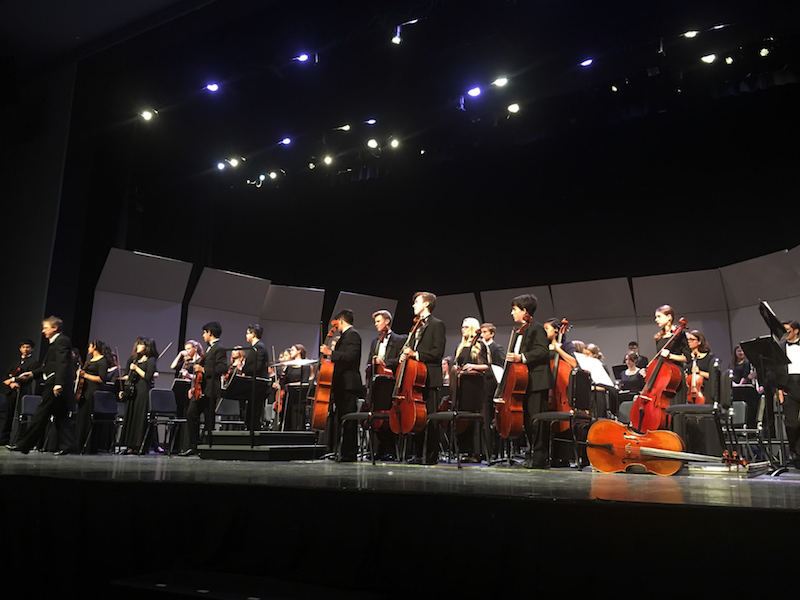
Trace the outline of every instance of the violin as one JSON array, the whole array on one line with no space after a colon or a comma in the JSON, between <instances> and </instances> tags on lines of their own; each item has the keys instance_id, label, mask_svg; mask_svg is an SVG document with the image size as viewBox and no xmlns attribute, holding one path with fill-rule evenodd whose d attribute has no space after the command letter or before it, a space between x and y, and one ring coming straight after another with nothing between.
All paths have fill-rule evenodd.
<instances>
[{"instance_id":1,"label":"violin","mask_svg":"<svg viewBox=\"0 0 800 600\"><path fill-rule=\"evenodd\" d=\"M312 405L311 428L315 430L324 431L326 427L328 417L330 410L330 404L334 370L334 362L320 353L320 357L317 366L314 388L314 396L308 399L313 401ZM331 323L331 328L327 335L325 345L330 349L332 343L334 334L338 329L338 321L334 319Z\"/></svg>"},{"instance_id":2,"label":"violin","mask_svg":"<svg viewBox=\"0 0 800 600\"><path fill-rule=\"evenodd\" d=\"M392 408L390 412L390 430L396 434L419 433L424 429L427 416L427 409L423 396L423 392L427 378L427 369L425 363L407 356L400 363L397 369L396 378L393 394ZM422 321L419 317L415 317L414 324L404 344L403 349L410 348L417 332L421 326Z\"/></svg>"},{"instance_id":3,"label":"violin","mask_svg":"<svg viewBox=\"0 0 800 600\"><path fill-rule=\"evenodd\" d=\"M523 403L528 384L529 377L527 365L523 363L512 363L508 361L508 354L512 353L514 342L530 325L533 320L531 315L525 313L523 322L517 330L512 330L503 370L503 375L495 391L495 419L496 429L502 438L518 437L522 434L524 421Z\"/></svg>"},{"instance_id":4,"label":"violin","mask_svg":"<svg viewBox=\"0 0 800 600\"><path fill-rule=\"evenodd\" d=\"M139 381L140 377L137 371L129 368L127 379L124 383L121 401L125 402L133 400L136 395L136 383ZM132 361L138 363L141 355L137 354Z\"/></svg>"},{"instance_id":5,"label":"violin","mask_svg":"<svg viewBox=\"0 0 800 600\"><path fill-rule=\"evenodd\" d=\"M681 317L679 321L680 325L674 329L672 335L657 356L651 360L646 369L647 379L644 387L640 394L635 397L630 413L631 425L636 431L643 432L666 428L666 410L680 383L683 379L683 371L679 366L662 355L663 351L670 349L672 344L688 326L686 319Z\"/></svg>"},{"instance_id":6,"label":"violin","mask_svg":"<svg viewBox=\"0 0 800 600\"><path fill-rule=\"evenodd\" d=\"M560 355L557 351L554 358L551 362L551 368L555 384L549 393L549 411L569 412L571 408L567 391L571 375L572 369L569 364L562 360ZM558 329L557 343L561 344L564 336L571 326L566 318L563 318ZM553 426L554 431L559 432L563 432L570 428L570 424L566 421L561 422L556 422Z\"/></svg>"},{"instance_id":7,"label":"violin","mask_svg":"<svg viewBox=\"0 0 800 600\"><path fill-rule=\"evenodd\" d=\"M651 473L667 476L678 472L686 459L705 462L722 462L727 465L746 466L747 462L739 457L736 452L730 455L726 449L722 457L716 457L685 452L684 441L674 432L666 430L658 430L640 433L623 424L613 420L601 419L592 425L587 435L587 456L593 468L604 473L624 472L633 465L639 466Z\"/></svg>"},{"instance_id":8,"label":"violin","mask_svg":"<svg viewBox=\"0 0 800 600\"><path fill-rule=\"evenodd\" d=\"M80 399L83 393L85 385L85 381L84 372L89 365L91 361L87 359L83 367L79 370L77 380L76 378L74 394L76 399Z\"/></svg>"},{"instance_id":9,"label":"violin","mask_svg":"<svg viewBox=\"0 0 800 600\"><path fill-rule=\"evenodd\" d=\"M199 371L193 371L191 377L191 384L190 389L188 395L190 400L198 400L203 396L202 388L204 377L204 373Z\"/></svg>"},{"instance_id":10,"label":"violin","mask_svg":"<svg viewBox=\"0 0 800 600\"><path fill-rule=\"evenodd\" d=\"M697 365L697 356L693 354L692 371L686 377L687 386L689 390L687 398L687 402L694 404L706 404L706 399L702 390L704 379L699 373L693 373L694 369Z\"/></svg>"}]
</instances>

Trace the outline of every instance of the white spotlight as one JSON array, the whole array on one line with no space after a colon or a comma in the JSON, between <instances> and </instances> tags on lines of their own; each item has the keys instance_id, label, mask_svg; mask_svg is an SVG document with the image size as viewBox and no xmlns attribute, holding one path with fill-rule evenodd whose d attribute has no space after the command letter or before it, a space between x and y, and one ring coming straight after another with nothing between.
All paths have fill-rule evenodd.
<instances>
[{"instance_id":1,"label":"white spotlight","mask_svg":"<svg viewBox=\"0 0 800 600\"><path fill-rule=\"evenodd\" d=\"M377 120L373 118L369 119L364 122L369 125L375 125L377 122Z\"/></svg>"},{"instance_id":2,"label":"white spotlight","mask_svg":"<svg viewBox=\"0 0 800 600\"><path fill-rule=\"evenodd\" d=\"M683 36L687 38L691 39L697 36L699 32L695 30L691 30L684 33Z\"/></svg>"},{"instance_id":3,"label":"white spotlight","mask_svg":"<svg viewBox=\"0 0 800 600\"><path fill-rule=\"evenodd\" d=\"M508 82L508 78L504 77L499 77L501 78L496 79L492 84L498 87L502 87L506 85Z\"/></svg>"},{"instance_id":4,"label":"white spotlight","mask_svg":"<svg viewBox=\"0 0 800 600\"><path fill-rule=\"evenodd\" d=\"M224 170L226 166L224 162L219 162L218 164L217 162L217 167L220 171Z\"/></svg>"},{"instance_id":5,"label":"white spotlight","mask_svg":"<svg viewBox=\"0 0 800 600\"><path fill-rule=\"evenodd\" d=\"M270 179L275 180L278 176L277 172L273 171L272 170L269 174Z\"/></svg>"},{"instance_id":6,"label":"white spotlight","mask_svg":"<svg viewBox=\"0 0 800 600\"><path fill-rule=\"evenodd\" d=\"M228 162L231 166L231 167L235 167L234 168L238 166L239 162L237 159L233 158L234 159L229 159Z\"/></svg>"},{"instance_id":7,"label":"white spotlight","mask_svg":"<svg viewBox=\"0 0 800 600\"><path fill-rule=\"evenodd\" d=\"M618 90L617 86L613 85L611 85L611 91L614 92L618 92Z\"/></svg>"},{"instance_id":8,"label":"white spotlight","mask_svg":"<svg viewBox=\"0 0 800 600\"><path fill-rule=\"evenodd\" d=\"M308 164L308 168L311 170L315 169L316 166L314 162L309 162Z\"/></svg>"},{"instance_id":9,"label":"white spotlight","mask_svg":"<svg viewBox=\"0 0 800 600\"><path fill-rule=\"evenodd\" d=\"M481 91L480 87L475 86L477 87L471 88L473 89L468 90L467 94L472 97L476 97L480 95Z\"/></svg>"},{"instance_id":10,"label":"white spotlight","mask_svg":"<svg viewBox=\"0 0 800 600\"><path fill-rule=\"evenodd\" d=\"M591 58L587 58L587 59L581 62L580 65L580 66L585 67L587 67L593 64L593 59Z\"/></svg>"},{"instance_id":11,"label":"white spotlight","mask_svg":"<svg viewBox=\"0 0 800 600\"><path fill-rule=\"evenodd\" d=\"M285 145L290 145L292 140L288 137L284 137L280 142L280 144Z\"/></svg>"},{"instance_id":12,"label":"white spotlight","mask_svg":"<svg viewBox=\"0 0 800 600\"><path fill-rule=\"evenodd\" d=\"M397 26L396 29L395 34L392 38L391 40L393 44L398 45L400 44L402 40L401 35L401 26Z\"/></svg>"},{"instance_id":13,"label":"white spotlight","mask_svg":"<svg viewBox=\"0 0 800 600\"><path fill-rule=\"evenodd\" d=\"M216 83L211 83L206 86L207 91L215 92L219 90L219 85Z\"/></svg>"},{"instance_id":14,"label":"white spotlight","mask_svg":"<svg viewBox=\"0 0 800 600\"><path fill-rule=\"evenodd\" d=\"M331 156L330 157L329 155L324 157L323 161L326 165L330 165L331 164L333 160Z\"/></svg>"},{"instance_id":15,"label":"white spotlight","mask_svg":"<svg viewBox=\"0 0 800 600\"><path fill-rule=\"evenodd\" d=\"M714 54L711 54L701 57L701 61L707 64L712 64L716 59L716 55Z\"/></svg>"},{"instance_id":16,"label":"white spotlight","mask_svg":"<svg viewBox=\"0 0 800 600\"><path fill-rule=\"evenodd\" d=\"M509 112L514 114L518 113L520 109L520 105L517 103L512 103L506 108Z\"/></svg>"},{"instance_id":17,"label":"white spotlight","mask_svg":"<svg viewBox=\"0 0 800 600\"><path fill-rule=\"evenodd\" d=\"M351 127L349 124L345 124L345 125L335 128L334 130L346 131L350 131Z\"/></svg>"},{"instance_id":18,"label":"white spotlight","mask_svg":"<svg viewBox=\"0 0 800 600\"><path fill-rule=\"evenodd\" d=\"M761 57L765 57L769 55L770 53L770 49L765 47L762 47L759 52L759 54Z\"/></svg>"},{"instance_id":19,"label":"white spotlight","mask_svg":"<svg viewBox=\"0 0 800 600\"><path fill-rule=\"evenodd\" d=\"M367 141L367 146L372 149L376 149L378 147L378 143L375 139L371 139Z\"/></svg>"},{"instance_id":20,"label":"white spotlight","mask_svg":"<svg viewBox=\"0 0 800 600\"><path fill-rule=\"evenodd\" d=\"M258 179L262 182L265 181L266 177L264 174L260 174Z\"/></svg>"},{"instance_id":21,"label":"white spotlight","mask_svg":"<svg viewBox=\"0 0 800 600\"><path fill-rule=\"evenodd\" d=\"M400 143L399 140L395 139L392 139L390 143L391 148L395 148L399 147Z\"/></svg>"},{"instance_id":22,"label":"white spotlight","mask_svg":"<svg viewBox=\"0 0 800 600\"><path fill-rule=\"evenodd\" d=\"M144 121L149 121L151 120L159 113L155 110L145 110L140 113L140 115Z\"/></svg>"},{"instance_id":23,"label":"white spotlight","mask_svg":"<svg viewBox=\"0 0 800 600\"><path fill-rule=\"evenodd\" d=\"M725 59L726 64L729 65L733 64L734 60L733 57L729 56Z\"/></svg>"},{"instance_id":24,"label":"white spotlight","mask_svg":"<svg viewBox=\"0 0 800 600\"><path fill-rule=\"evenodd\" d=\"M305 62L309 60L309 55L305 53L303 53L293 58L293 60L295 60L299 62Z\"/></svg>"}]
</instances>

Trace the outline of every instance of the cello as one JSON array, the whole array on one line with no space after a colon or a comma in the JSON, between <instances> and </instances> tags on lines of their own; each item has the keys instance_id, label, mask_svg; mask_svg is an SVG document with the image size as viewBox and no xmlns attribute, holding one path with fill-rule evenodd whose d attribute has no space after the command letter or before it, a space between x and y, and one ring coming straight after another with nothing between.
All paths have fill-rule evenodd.
<instances>
[{"instance_id":1,"label":"cello","mask_svg":"<svg viewBox=\"0 0 800 600\"><path fill-rule=\"evenodd\" d=\"M389 422L391 431L396 434L420 433L425 427L427 414L427 408L423 396L423 392L427 379L427 369L425 363L407 356L400 363L397 369ZM403 351L407 348L411 348L416 333L421 326L422 321L419 317L415 317L414 324L403 346Z\"/></svg>"},{"instance_id":2,"label":"cello","mask_svg":"<svg viewBox=\"0 0 800 600\"><path fill-rule=\"evenodd\" d=\"M670 338L655 358L651 360L646 369L647 379L644 387L640 394L635 397L630 413L631 427L638 432L643 432L666 428L666 410L680 383L684 378L680 367L663 356L664 350L669 350L672 344L686 328L689 324L682 316L679 320L680 325L674 329Z\"/></svg>"},{"instance_id":3,"label":"cello","mask_svg":"<svg viewBox=\"0 0 800 600\"><path fill-rule=\"evenodd\" d=\"M311 428L315 430L324 431L330 410L330 403L334 370L334 362L320 353L320 357L318 363L316 372L315 383L313 387L314 392L312 408L311 421ZM331 328L327 335L325 345L329 348L331 348L334 333L338 330L338 321L334 319L331 323Z\"/></svg>"},{"instance_id":4,"label":"cello","mask_svg":"<svg viewBox=\"0 0 800 600\"><path fill-rule=\"evenodd\" d=\"M551 370L553 374L554 386L549 393L549 410L561 412L569 412L571 408L567 392L571 375L572 369L569 364L562 360L560 355L557 351L554 358L551 362ZM561 345L563 337L570 327L568 320L563 318L558 329L557 343ZM554 431L559 432L563 432L568 430L570 426L568 421L556 422L553 426Z\"/></svg>"},{"instance_id":5,"label":"cello","mask_svg":"<svg viewBox=\"0 0 800 600\"><path fill-rule=\"evenodd\" d=\"M525 313L523 322L517 330L512 330L503 370L503 376L499 382L495 392L495 419L496 429L502 438L518 437L523 433L524 415L523 403L529 380L528 367L523 363L509 363L508 354L512 353L513 347L516 337L524 332L533 320L531 315Z\"/></svg>"}]
</instances>

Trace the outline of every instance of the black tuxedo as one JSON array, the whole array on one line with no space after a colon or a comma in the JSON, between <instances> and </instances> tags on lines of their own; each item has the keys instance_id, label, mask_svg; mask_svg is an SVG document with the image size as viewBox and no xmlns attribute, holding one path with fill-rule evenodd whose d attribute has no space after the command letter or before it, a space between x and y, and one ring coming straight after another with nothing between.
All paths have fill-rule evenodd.
<instances>
[{"instance_id":1,"label":"black tuxedo","mask_svg":"<svg viewBox=\"0 0 800 600\"><path fill-rule=\"evenodd\" d=\"M384 360L385 366L394 372L399 364L399 357L403 346L407 338L407 336L391 331L388 334L388 338ZM379 336L371 342L370 353L370 358L377 356Z\"/></svg>"},{"instance_id":2,"label":"black tuxedo","mask_svg":"<svg viewBox=\"0 0 800 600\"><path fill-rule=\"evenodd\" d=\"M394 373L399 365L399 358L407 338L408 337L390 330L387 335L385 354L383 358L385 367ZM390 406L394 380L378 379L371 385L369 401L371 407L385 407ZM373 431L377 439L377 451L378 457L395 454L395 436L387 426ZM370 359L378 355L380 336L373 339L370 349Z\"/></svg>"},{"instance_id":3,"label":"black tuxedo","mask_svg":"<svg viewBox=\"0 0 800 600\"><path fill-rule=\"evenodd\" d=\"M259 340L249 348L245 348L245 363L242 372L244 375L252 377L254 368L256 373L256 377L261 377L265 378L269 376L266 351L263 342Z\"/></svg>"},{"instance_id":4,"label":"black tuxedo","mask_svg":"<svg viewBox=\"0 0 800 600\"><path fill-rule=\"evenodd\" d=\"M199 441L199 423L200 413L205 415L205 427L207 432L213 431L216 402L221 396L221 378L227 371L227 358L226 351L217 339L209 348L200 364L204 368L201 398L191 401L186 414L189 444L190 449L196 451Z\"/></svg>"},{"instance_id":5,"label":"black tuxedo","mask_svg":"<svg viewBox=\"0 0 800 600\"><path fill-rule=\"evenodd\" d=\"M530 418L533 414L549 411L548 400L548 390L552 387L554 382L549 360L550 355L547 337L542 325L538 322L532 321L522 334L522 340L519 347L519 352L523 357L528 370L529 376L528 386L523 406L524 414L524 425L529 444L530 452L528 463L536 467L546 467L549 451L549 442L550 426L548 422L539 421L535 422ZM516 340L512 352L516 349Z\"/></svg>"},{"instance_id":6,"label":"black tuxedo","mask_svg":"<svg viewBox=\"0 0 800 600\"><path fill-rule=\"evenodd\" d=\"M357 399L363 388L359 367L361 360L361 337L353 327L349 327L341 335L330 357L334 365L333 377L331 389L335 415L329 424L328 448L333 449L338 439L342 425L341 416L357 411ZM341 450L341 459L349 461L355 460L357 447L357 427L355 421L347 421L344 426L344 437Z\"/></svg>"},{"instance_id":7,"label":"black tuxedo","mask_svg":"<svg viewBox=\"0 0 800 600\"><path fill-rule=\"evenodd\" d=\"M7 397L6 402L6 416L2 431L0 434L0 445L7 444L11 441L12 433L12 429L17 430L14 426L17 421L16 416L16 412L18 404L18 400L24 396L32 393L33 385L33 380L26 381L17 381L19 387L15 390L8 387L5 391ZM19 375L19 374L31 371L39 366L38 360L30 356L14 362L9 368L5 379Z\"/></svg>"},{"instance_id":8,"label":"black tuxedo","mask_svg":"<svg viewBox=\"0 0 800 600\"><path fill-rule=\"evenodd\" d=\"M782 409L784 415L789 447L796 463L800 457L800 375L790 375L788 371L788 365L780 365L775 368L775 378L777 387L784 391L784 399ZM790 342L782 340L779 344L784 353ZM768 381L772 378L768 377Z\"/></svg>"},{"instance_id":9,"label":"black tuxedo","mask_svg":"<svg viewBox=\"0 0 800 600\"><path fill-rule=\"evenodd\" d=\"M430 315L422 328L418 341L412 340L411 346L417 353L417 359L426 364L427 373L424 397L428 414L432 414L438 410L439 402L439 390L443 384L442 360L444 356L446 340L446 328L442 321ZM431 421L427 425L423 435L419 435L415 441L415 449L419 457L422 455L424 437L427 436L427 450L422 458L425 464L436 464L438 460L438 435L439 429L435 422Z\"/></svg>"},{"instance_id":10,"label":"black tuxedo","mask_svg":"<svg viewBox=\"0 0 800 600\"><path fill-rule=\"evenodd\" d=\"M75 406L74 391L74 379L76 368L71 342L63 333L59 333L55 339L51 338L45 358L41 365L32 370L33 376L43 379L41 394L42 401L29 422L27 431L17 444L18 448L28 450L39 444L50 417L54 416L59 438L59 449L70 451L75 450L75 441L74 432L70 426L70 410ZM53 392L56 385L62 386L58 396Z\"/></svg>"}]
</instances>

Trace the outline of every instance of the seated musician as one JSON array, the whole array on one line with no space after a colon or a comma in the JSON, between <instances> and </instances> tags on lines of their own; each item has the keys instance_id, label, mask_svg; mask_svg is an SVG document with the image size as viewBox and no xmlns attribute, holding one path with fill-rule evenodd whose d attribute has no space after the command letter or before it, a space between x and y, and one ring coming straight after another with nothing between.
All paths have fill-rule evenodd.
<instances>
[{"instance_id":1,"label":"seated musician","mask_svg":"<svg viewBox=\"0 0 800 600\"><path fill-rule=\"evenodd\" d=\"M690 351L690 360L686 365L686 375L687 401L700 404L711 404L717 397L716 382L709 379L716 358L712 352L706 338L703 333L697 330L692 330L684 335ZM683 438L686 445L687 451L716 456L721 455L723 450L719 438L719 432L714 419L682 419L677 416L673 419L673 430Z\"/></svg>"},{"instance_id":2,"label":"seated musician","mask_svg":"<svg viewBox=\"0 0 800 600\"><path fill-rule=\"evenodd\" d=\"M517 334L512 346L512 352L507 353L507 361L511 363L525 363L528 369L529 379L523 404L525 434L529 443L524 467L531 469L548 469L550 428L549 423L530 419L534 414L548 411L549 390L553 384L553 379L549 364L549 356L547 336L542 325L532 319L538 305L538 299L533 294L524 294L513 298L511 315L517 326L529 321L528 325L521 334Z\"/></svg>"},{"instance_id":3,"label":"seated musician","mask_svg":"<svg viewBox=\"0 0 800 600\"><path fill-rule=\"evenodd\" d=\"M369 408L373 406L373 399L377 399L376 409L387 408L391 407L391 394L393 390L393 381L382 379L375 379L375 375L379 374L382 369L388 370L393 375L399 364L400 353L407 336L395 332L391 329L392 315L388 310L379 310L372 314L374 326L380 335L371 342L370 353L371 361L367 368L368 396ZM377 427L375 432L377 441L376 454L383 460L394 460L396 437L391 431L387 423ZM375 368L370 367L375 363Z\"/></svg>"},{"instance_id":4,"label":"seated musician","mask_svg":"<svg viewBox=\"0 0 800 600\"><path fill-rule=\"evenodd\" d=\"M696 375L698 384L701 390L706 389L706 384L709 379L712 366L716 358L711 351L706 338L703 333L697 330L693 330L685 335L687 343L691 352L691 361L688 363L687 370L690 375Z\"/></svg>"},{"instance_id":5,"label":"seated musician","mask_svg":"<svg viewBox=\"0 0 800 600\"><path fill-rule=\"evenodd\" d=\"M628 352L634 354L638 357L637 359L636 366L640 368L646 368L650 360L645 356L639 353L639 346L637 341L630 341L628 345Z\"/></svg>"},{"instance_id":6,"label":"seated musician","mask_svg":"<svg viewBox=\"0 0 800 600\"><path fill-rule=\"evenodd\" d=\"M461 328L462 338L455 352L455 359L457 367L457 396L459 400L459 409L463 411L480 412L488 386L494 391L495 385L490 385L488 377L494 382L494 377L489 366L488 351L487 345L482 342L480 323L475 317L468 317L463 320ZM470 421L466 430L459 438L459 449L467 453L465 462L477 463L481 461L479 452L480 446L480 430L477 423ZM466 383L469 379L463 379L461 375L468 376L472 374L481 374L481 386L476 396L474 392L474 387Z\"/></svg>"},{"instance_id":7,"label":"seated musician","mask_svg":"<svg viewBox=\"0 0 800 600\"><path fill-rule=\"evenodd\" d=\"M638 367L638 357L634 352L629 352L625 357L624 362L627 368L621 373L620 386L620 390L635 393L639 393L643 389L645 382L644 373L644 369Z\"/></svg>"}]
</instances>

